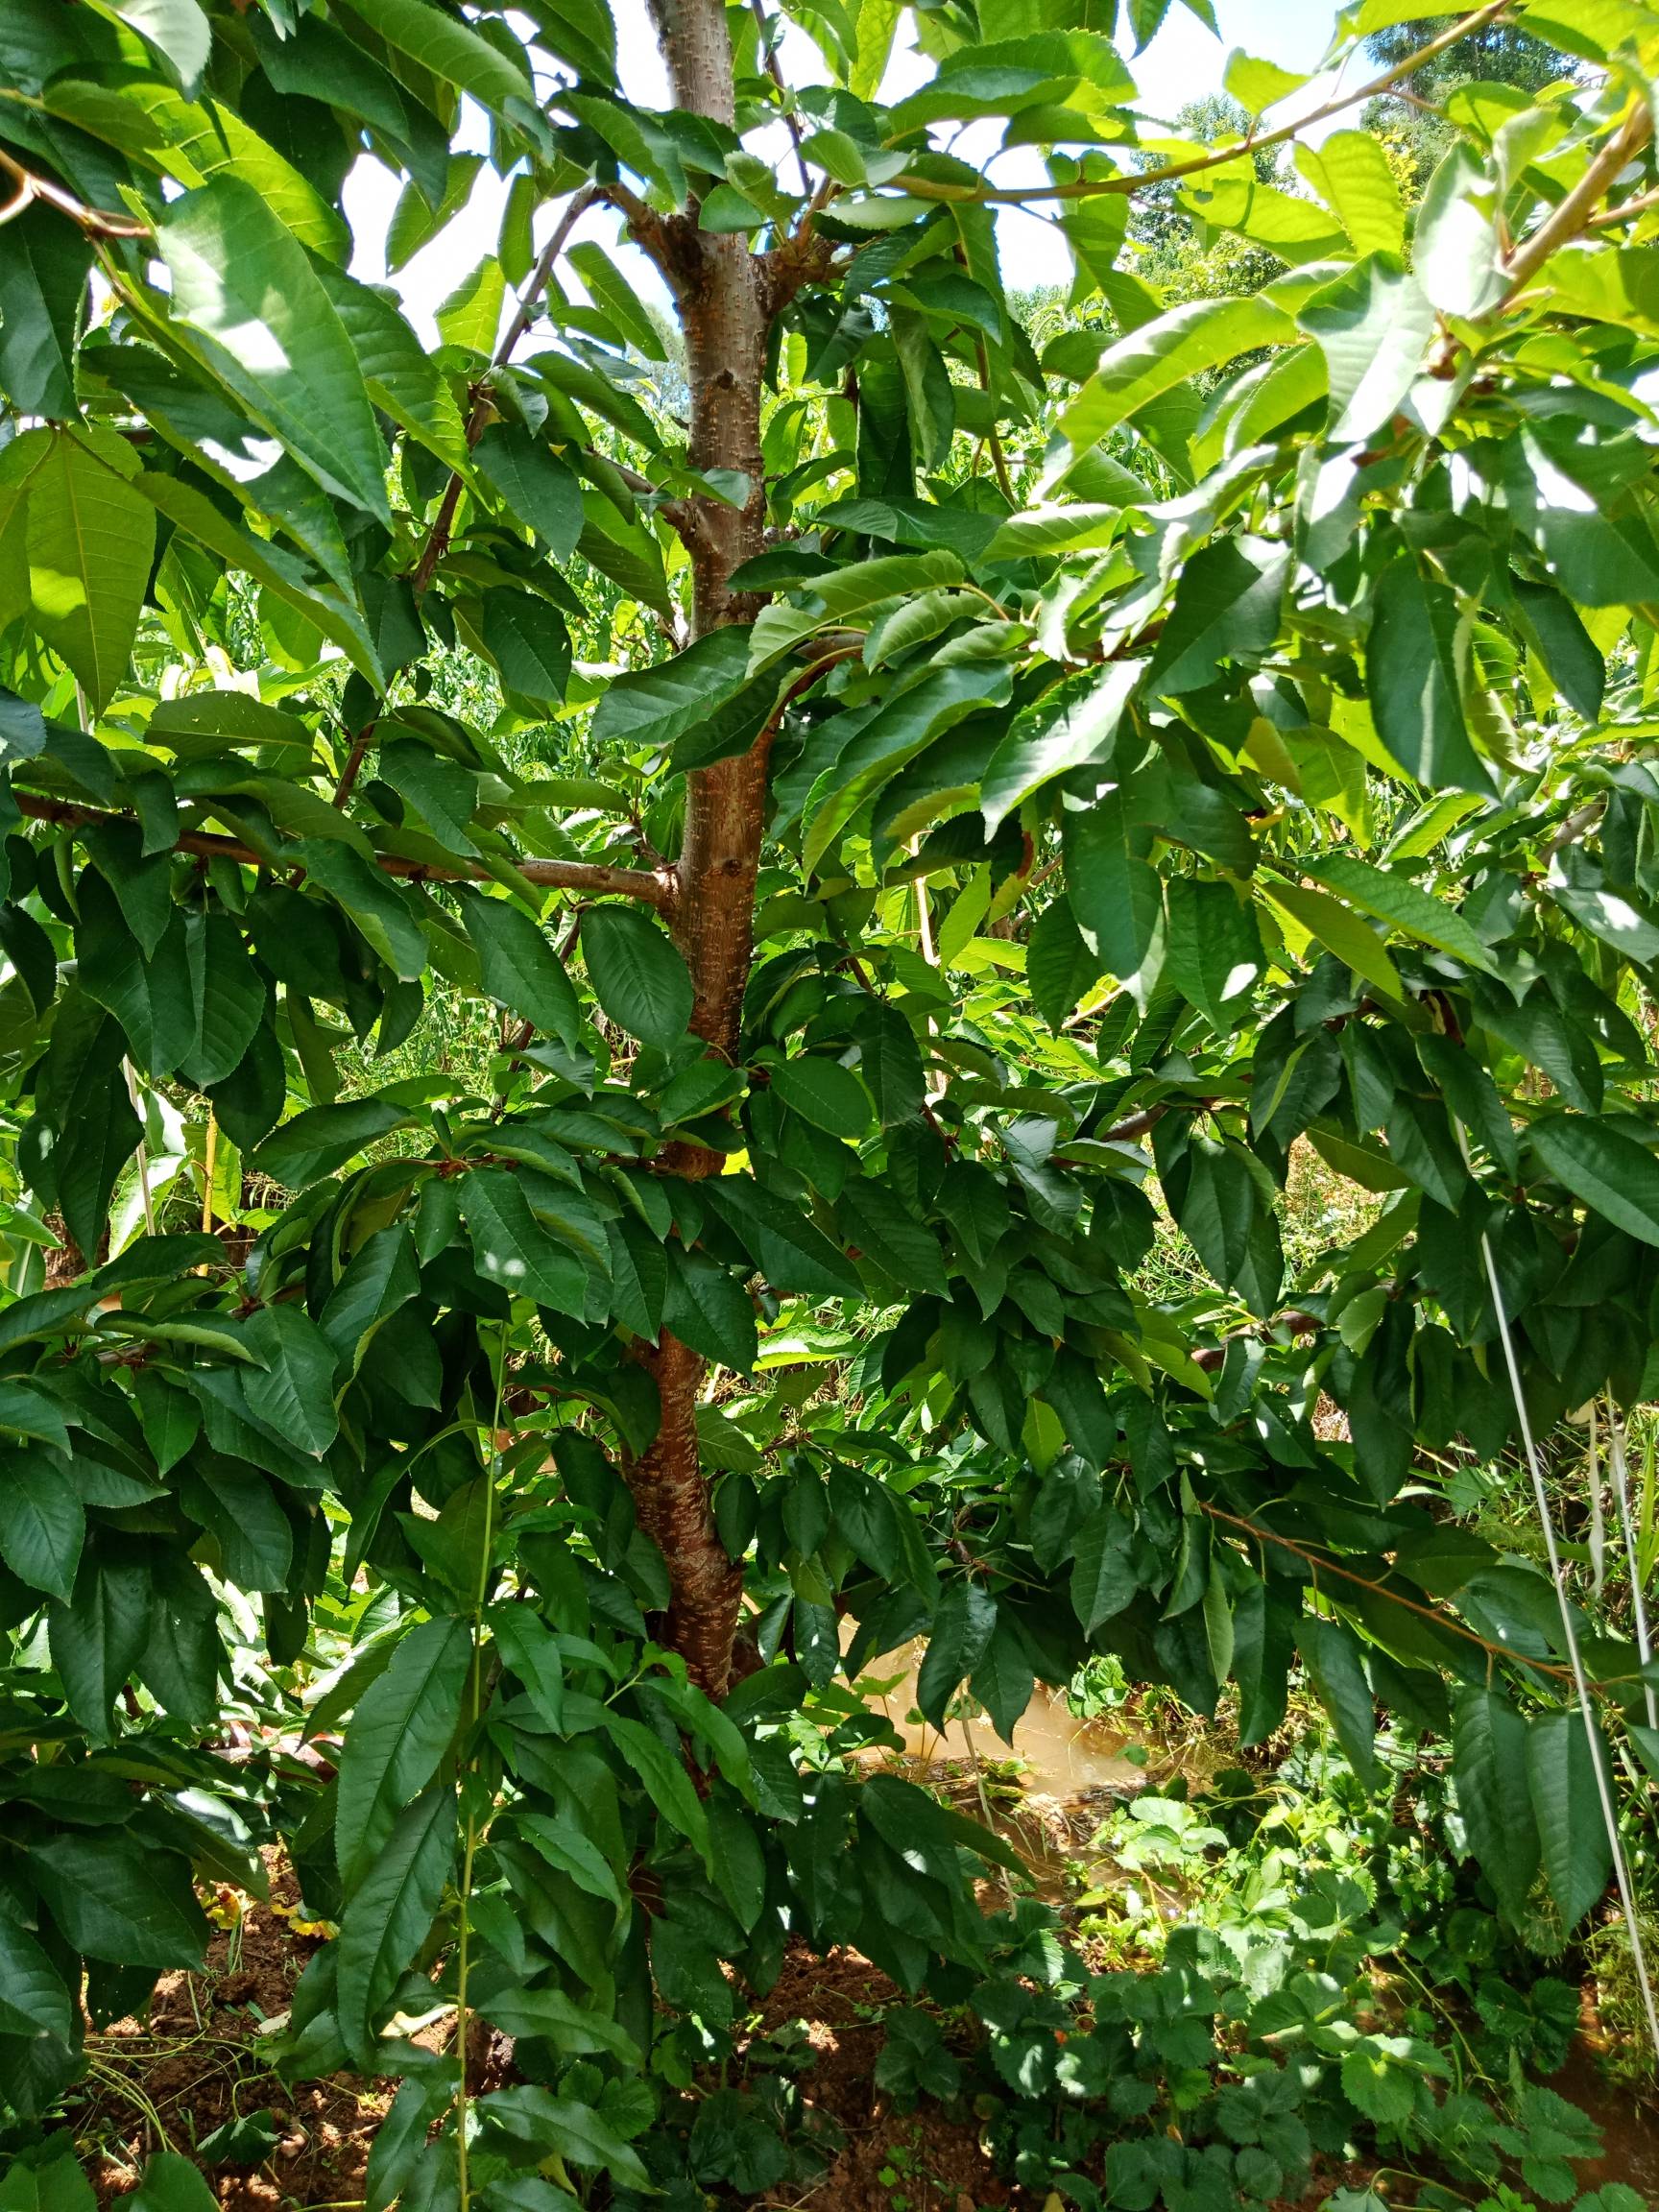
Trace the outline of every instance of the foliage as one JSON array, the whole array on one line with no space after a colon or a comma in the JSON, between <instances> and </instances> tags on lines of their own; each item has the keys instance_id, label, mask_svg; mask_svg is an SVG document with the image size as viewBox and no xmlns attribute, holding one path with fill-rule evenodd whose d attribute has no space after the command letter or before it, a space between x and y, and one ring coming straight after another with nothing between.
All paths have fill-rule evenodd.
<instances>
[{"instance_id":1,"label":"foliage","mask_svg":"<svg viewBox=\"0 0 1659 2212\"><path fill-rule=\"evenodd\" d=\"M1410 170L1418 192L1457 135L1450 110L1457 95L1476 84L1507 85L1532 96L1580 72L1584 60L1567 25L1567 52L1526 26L1501 16L1479 27L1410 72L1398 87L1363 111L1365 125L1386 133ZM1390 69L1414 58L1441 33L1455 26L1456 17L1419 17L1381 25L1366 37L1366 54L1375 62ZM1548 10L1540 12L1550 30Z\"/></svg>"},{"instance_id":2,"label":"foliage","mask_svg":"<svg viewBox=\"0 0 1659 2212\"><path fill-rule=\"evenodd\" d=\"M1458 132L1410 224L1380 149L1349 129L1263 180L1268 140L1167 141L1093 6L1035 0L1015 38L965 0L917 14L928 81L882 105L898 10L791 5L830 81L787 87L762 13L664 0L672 108L632 102L602 7L446 11L426 0L10 4L0 33L1 692L7 1294L0 1315L0 1621L11 1642L0 1767L0 2093L22 2133L51 2118L93 2019L129 2012L205 1938L191 1872L258 1886L260 1844L279 1834L338 1936L310 1967L285 2032L289 2067L402 2075L368 2184L373 2208L643 2200L677 2142L657 2118L797 1935L858 1947L913 1996L983 1979L1002 1939L972 1893L998 1838L853 1755L883 1736L857 1675L921 1637L920 1708L937 1727L965 1683L1006 1738L1034 1693L1103 1652L1208 1715L1231 1684L1247 1747L1274 1734L1299 1664L1361 1786L1384 1779L1377 1709L1449 1738L1459 1814L1505 1927L1525 1922L1541 1870L1564 1928L1595 1911L1610 1875L1596 1783L1617 1744L1645 1759L1651 1661L1452 1514L1455 1479L1591 1401L1642 1398L1656 1346L1654 606L1649 89L1659 21L1635 0L1535 0L1525 19L1586 64L1540 94L1477 83L1448 104ZM454 287L428 352L389 293L354 277L343 180L367 156L404 177L390 258L440 234L486 164L512 182L497 248ZM1167 306L1122 259L1131 199L1171 185L1181 213L1284 266L1258 290ZM1035 349L1007 305L993 207L1050 208L1103 320ZM1155 2033L1197 2048L1237 1970L1202 1945L1099 2005L1104 2071ZM1310 1147L1377 1217L1287 1269L1280 1193ZM1427 2124L1419 2052L1382 2041L1343 2056L1343 2093L1382 2129ZM685 2151L691 2186L771 2168L751 2109L718 2105ZM986 120L1048 158L1048 186L1001 186L953 132ZM674 358L623 257L577 229L616 209L678 311ZM1123 2206L1202 2184L1156 2149L1110 2185ZM1245 58L1226 90L1256 116L1294 82ZM488 2086L469 2059L478 2021L512 2042L512 2079ZM1166 1214L1198 1262L1182 1280L1145 1271ZM444 2056L409 2038L435 2007L456 2020ZM1344 52L1391 11L1345 18Z\"/></svg>"}]
</instances>

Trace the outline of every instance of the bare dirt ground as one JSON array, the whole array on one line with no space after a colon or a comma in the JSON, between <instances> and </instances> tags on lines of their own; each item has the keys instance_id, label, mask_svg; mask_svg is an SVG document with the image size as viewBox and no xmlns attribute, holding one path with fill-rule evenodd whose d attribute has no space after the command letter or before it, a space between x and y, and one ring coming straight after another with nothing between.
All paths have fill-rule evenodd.
<instances>
[{"instance_id":1,"label":"bare dirt ground","mask_svg":"<svg viewBox=\"0 0 1659 2212\"><path fill-rule=\"evenodd\" d=\"M361 2204L368 2155L390 2097L390 2084L361 2084L346 2076L293 2086L261 2065L256 2042L266 2023L288 2010L294 1984L319 1939L294 1924L295 1885L282 1871L273 1879L271 1907L254 1906L238 1926L216 1936L202 1973L165 1976L145 2021L124 2021L89 2039L93 2070L70 2113L100 2204L111 2205L134 2186L148 2152L166 2147L189 2154L227 2121L267 2119L276 2141L257 2164L203 2162L221 2212L351 2212ZM904 2000L891 1983L856 1953L837 1952L821 1960L804 1952L791 1956L760 2010L756 2048L791 2027L812 2055L800 2076L805 2100L839 2130L842 2146L822 2176L805 2190L797 2184L753 2201L778 2210L811 2205L820 2212L891 2212L902 2198L912 2212L1043 2212L1043 2201L998 2176L974 2117L927 2105L906 2115L892 2110L872 2085L884 2012ZM1286 2212L1313 2212L1335 2188L1362 2184L1359 2168L1325 2171Z\"/></svg>"}]
</instances>

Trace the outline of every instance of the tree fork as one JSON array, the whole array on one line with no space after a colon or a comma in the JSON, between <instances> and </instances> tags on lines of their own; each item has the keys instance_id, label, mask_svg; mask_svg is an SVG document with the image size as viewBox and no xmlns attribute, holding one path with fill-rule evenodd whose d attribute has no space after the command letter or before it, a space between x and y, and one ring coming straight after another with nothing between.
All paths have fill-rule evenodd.
<instances>
[{"instance_id":1,"label":"tree fork","mask_svg":"<svg viewBox=\"0 0 1659 2212\"><path fill-rule=\"evenodd\" d=\"M742 234L701 233L694 207L666 228L690 386L689 467L743 473L750 490L741 509L705 495L687 502L686 542L693 574L692 637L755 617L761 598L731 589L731 577L763 546L764 493L759 414L768 335L778 289ZM742 1576L720 1541L701 1463L695 1416L706 1362L667 1331L641 1359L657 1384L661 1412L657 1438L626 1469L640 1523L664 1552L672 1590L666 1635L699 1687L717 1698L728 1688ZM752 962L754 900L764 823L770 728L746 754L688 775L685 835L674 876L673 928L694 982L693 1032L722 1060L735 1061L743 996ZM734 69L722 0L651 0L676 107L730 126L734 122ZM678 1143L665 1150L662 1166L685 1176L706 1175L716 1166L716 1154Z\"/></svg>"}]
</instances>

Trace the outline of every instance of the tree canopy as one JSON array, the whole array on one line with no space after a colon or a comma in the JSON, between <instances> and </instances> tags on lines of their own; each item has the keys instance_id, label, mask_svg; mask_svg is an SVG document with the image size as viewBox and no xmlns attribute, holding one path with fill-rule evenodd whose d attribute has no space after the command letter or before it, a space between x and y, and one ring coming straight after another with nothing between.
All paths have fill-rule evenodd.
<instances>
[{"instance_id":1,"label":"tree canopy","mask_svg":"<svg viewBox=\"0 0 1659 2212\"><path fill-rule=\"evenodd\" d=\"M763 1986L790 1931L856 1946L912 1990L982 1956L967 1861L1004 1847L903 1782L803 1764L793 1716L856 1675L917 1638L931 1719L966 1685L1002 1730L1092 1650L1265 1739L1299 1664L1368 1779L1380 1709L1450 1738L1463 1821L1505 1916L1518 1921L1540 1866L1570 1927L1610 1878L1596 1786L1616 1745L1655 1762L1650 1661L1455 1520L1456 1482L1595 1400L1628 1408L1659 1380L1659 781L1654 756L1659 202L1649 143L1659 17L1640 0L1497 0L1381 67L1361 52L1401 12L1359 0L1333 33L1340 87L1306 126L1293 73L1239 54L1224 69L1247 132L1178 139L1139 108L1134 66L1161 2L800 0L656 0L669 104L637 103L604 0L443 8L433 0L9 0L0 17L0 1622L12 1639L0 1745L0 2100L28 2121L75 2078L82 2035L202 1948L192 1868L253 1884L272 1831L337 1924L287 2028L295 2069L403 2073L370 2200L549 2212L531 2172L647 2191L653 2103L740 1981ZM493 177L508 180L498 239L420 334L390 284L354 276L347 178L370 160L403 180L386 246L396 273ZM1443 98L1452 145L1409 209L1360 108L1502 23L1575 60L1542 85L1460 77ZM1149 190L1250 253L1239 292L1166 304L1140 269L1131 208ZM1072 314L1039 351L1012 304L1004 207L1046 219L1072 256ZM490 2094L407 2038L436 2002L515 2037L522 2080ZM1311 1155L1361 1226L1286 1257L1281 1192ZM355 1653L303 1712L291 1672L323 1623ZM345 1740L319 1772L301 1730ZM1172 1222L1184 1268L1146 1264Z\"/></svg>"}]
</instances>

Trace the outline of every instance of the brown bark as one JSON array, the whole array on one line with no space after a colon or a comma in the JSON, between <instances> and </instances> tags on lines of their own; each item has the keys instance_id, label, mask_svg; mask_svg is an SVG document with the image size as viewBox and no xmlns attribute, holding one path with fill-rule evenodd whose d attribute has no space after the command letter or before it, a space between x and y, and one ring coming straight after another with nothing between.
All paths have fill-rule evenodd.
<instances>
[{"instance_id":1,"label":"brown bark","mask_svg":"<svg viewBox=\"0 0 1659 2212\"><path fill-rule=\"evenodd\" d=\"M731 590L731 574L763 545L764 495L759 407L775 286L741 234L703 234L693 208L661 227L661 246L685 333L691 408L688 460L692 469L740 470L749 479L750 494L741 509L706 495L687 500L677 520L689 553L693 582L692 635L753 618L761 601ZM701 1465L695 1417L706 1362L667 1331L642 1358L658 1386L661 1419L655 1442L626 1469L641 1525L664 1551L673 1594L665 1632L698 1685L717 1698L728 1687L742 1575L720 1543ZM673 927L695 984L693 1029L721 1059L735 1060L742 999L752 961L754 899L765 812L769 731L746 754L689 775L684 842L674 875ZM732 59L723 0L651 0L677 106L731 125L735 110ZM704 1147L672 1145L661 1164L672 1173L705 1175L717 1162Z\"/></svg>"},{"instance_id":2,"label":"brown bark","mask_svg":"<svg viewBox=\"0 0 1659 2212\"><path fill-rule=\"evenodd\" d=\"M661 1408L661 1426L653 1445L627 1468L639 1524L661 1548L669 1569L671 1600L664 1627L665 1643L685 1658L692 1680L711 1696L721 1697L728 1687L743 1575L727 1554L713 1524L707 1482L702 1473L695 1417L705 1363L699 1355L665 1331L656 1347L644 1354L643 1363L657 1383Z\"/></svg>"},{"instance_id":3,"label":"brown bark","mask_svg":"<svg viewBox=\"0 0 1659 2212\"><path fill-rule=\"evenodd\" d=\"M69 1233L60 1214L51 1210L44 1215L45 1225L60 1241L45 1254L45 1287L49 1289L66 1286L80 1280L87 1271L84 1256Z\"/></svg>"}]
</instances>

